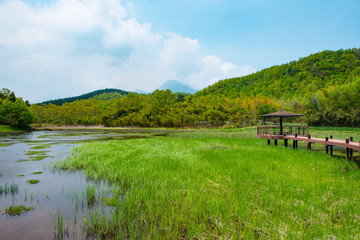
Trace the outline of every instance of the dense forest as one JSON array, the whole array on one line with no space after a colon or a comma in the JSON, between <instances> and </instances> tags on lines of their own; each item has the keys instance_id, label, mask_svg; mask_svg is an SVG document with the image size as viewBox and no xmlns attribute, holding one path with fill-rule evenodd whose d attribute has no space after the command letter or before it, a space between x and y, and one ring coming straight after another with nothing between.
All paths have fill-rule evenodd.
<instances>
[{"instance_id":1,"label":"dense forest","mask_svg":"<svg viewBox=\"0 0 360 240\"><path fill-rule=\"evenodd\" d=\"M64 103L68 103L73 102L78 100L95 99L108 100L112 100L116 98L120 98L126 96L129 92L123 90L117 89L101 89L103 90L98 90L77 96L73 97L59 99L51 100L40 103L42 105L48 104L52 104L60 106L64 104Z\"/></svg>"},{"instance_id":2,"label":"dense forest","mask_svg":"<svg viewBox=\"0 0 360 240\"><path fill-rule=\"evenodd\" d=\"M22 100L22 98L17 98L14 92L12 92L8 89L4 88L0 91L0 124L4 125L8 125L13 128L29 129L30 125L33 121L34 117L33 113L29 109L29 103Z\"/></svg>"},{"instance_id":3,"label":"dense forest","mask_svg":"<svg viewBox=\"0 0 360 240\"><path fill-rule=\"evenodd\" d=\"M208 124L231 127L244 122L254 122L262 115L277 110L280 106L289 111L302 113L306 116L301 120L311 125L354 126L360 126L360 49L349 49L336 51L324 51L283 65L271 67L247 76L223 80L192 95L176 94L168 90L157 90L148 95L132 93L114 98L107 98L107 93L103 93L101 97L65 102L61 105L49 104L32 105L31 109L36 116L35 121L39 123L52 124L83 125L128 126L161 127L207 126Z\"/></svg>"}]
</instances>

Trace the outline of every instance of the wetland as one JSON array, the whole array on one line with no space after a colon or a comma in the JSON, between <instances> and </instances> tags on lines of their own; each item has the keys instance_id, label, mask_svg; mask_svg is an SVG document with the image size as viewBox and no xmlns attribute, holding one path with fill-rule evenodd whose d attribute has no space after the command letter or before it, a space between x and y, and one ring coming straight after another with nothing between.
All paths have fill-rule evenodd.
<instances>
[{"instance_id":1,"label":"wetland","mask_svg":"<svg viewBox=\"0 0 360 240\"><path fill-rule=\"evenodd\" d=\"M308 151L301 144L298 150L281 146L268 146L263 139L256 139L256 128L245 128L232 130L196 130L190 131L132 129L124 130L89 130L37 132L3 136L0 140L3 145L0 149L0 179L1 239L196 239L353 239L360 238L360 214L359 195L360 172L357 163L345 161L342 151L337 151L336 158L325 155L323 146L319 145ZM327 136L331 133L340 139L350 135L358 142L360 135L359 129L320 129L313 129L313 136ZM29 184L29 180L38 180L37 184ZM360 156L357 152L354 159L359 162Z\"/></svg>"},{"instance_id":2,"label":"wetland","mask_svg":"<svg viewBox=\"0 0 360 240\"><path fill-rule=\"evenodd\" d=\"M27 133L9 134L0 134L0 234L0 239L35 239L70 238L81 239L86 237L80 229L82 221L80 216L92 208L102 207L101 203L97 205L89 190L91 188L93 196L97 192L107 198L114 188L103 181L94 181L88 178L80 171L65 171L54 167L54 163L67 157L72 148L81 144L96 141L104 141L120 139L151 137L163 133L158 131L136 130L78 130L36 131ZM109 210L104 207L105 212Z\"/></svg>"}]
</instances>

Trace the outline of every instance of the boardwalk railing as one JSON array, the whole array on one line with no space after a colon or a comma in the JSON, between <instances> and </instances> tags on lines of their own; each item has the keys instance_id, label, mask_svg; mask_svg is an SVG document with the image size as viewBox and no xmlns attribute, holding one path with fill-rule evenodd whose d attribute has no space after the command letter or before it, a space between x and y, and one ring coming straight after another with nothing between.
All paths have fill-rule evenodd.
<instances>
[{"instance_id":1,"label":"boardwalk railing","mask_svg":"<svg viewBox=\"0 0 360 240\"><path fill-rule=\"evenodd\" d=\"M266 125L262 126L257 126L257 135L282 135L295 135L295 134L303 136L308 136L309 134L309 130L308 126L282 126L282 127L275 125Z\"/></svg>"},{"instance_id":2,"label":"boardwalk railing","mask_svg":"<svg viewBox=\"0 0 360 240\"><path fill-rule=\"evenodd\" d=\"M319 143L325 145L325 150L328 155L329 151L332 156L333 154L333 146L345 147L346 151L346 160L353 160L353 150L356 150L360 152L360 142L354 142L352 136L348 139L344 140L333 139L332 136L323 139L319 138L312 138L309 133L309 129L307 126L295 127L282 127L271 125L263 126L257 126L257 137L267 139L267 142L270 146L270 140L274 140L274 144L277 145L277 140L284 140L284 146L288 147L288 140L293 140L293 148L297 149L298 145L298 141L302 141L307 143L307 149L311 150L311 143Z\"/></svg>"}]
</instances>

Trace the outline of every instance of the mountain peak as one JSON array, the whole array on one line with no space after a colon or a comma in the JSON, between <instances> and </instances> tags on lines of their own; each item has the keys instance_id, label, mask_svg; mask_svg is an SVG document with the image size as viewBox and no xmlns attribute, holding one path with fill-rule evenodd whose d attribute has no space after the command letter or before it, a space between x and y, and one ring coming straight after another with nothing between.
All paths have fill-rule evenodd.
<instances>
[{"instance_id":1,"label":"mountain peak","mask_svg":"<svg viewBox=\"0 0 360 240\"><path fill-rule=\"evenodd\" d=\"M188 93L192 94L196 92L196 90L176 80L168 80L168 81L161 85L158 89L159 90L165 90L169 89L173 92L181 92Z\"/></svg>"}]
</instances>

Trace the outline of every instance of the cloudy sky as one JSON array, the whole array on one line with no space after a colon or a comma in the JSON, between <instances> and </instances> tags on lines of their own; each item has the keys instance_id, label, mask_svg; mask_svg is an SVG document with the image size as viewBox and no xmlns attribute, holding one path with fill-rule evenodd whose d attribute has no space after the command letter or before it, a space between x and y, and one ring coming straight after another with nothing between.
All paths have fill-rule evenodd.
<instances>
[{"instance_id":1,"label":"cloudy sky","mask_svg":"<svg viewBox=\"0 0 360 240\"><path fill-rule=\"evenodd\" d=\"M8 88L31 103L52 99L73 96L99 89L116 88L131 91L138 89L146 91L152 91L168 80L178 80L196 89L201 89L222 79L245 75L271 66L285 63L326 49L333 50L360 47L360 0L169 0L0 0L0 88Z\"/></svg>"}]
</instances>

